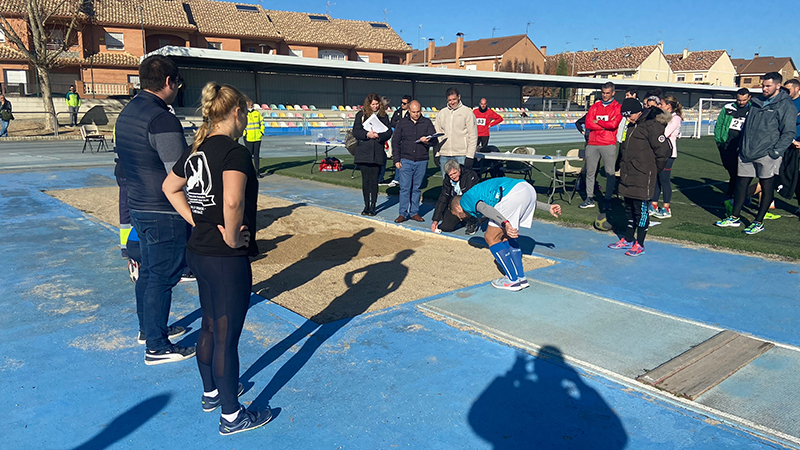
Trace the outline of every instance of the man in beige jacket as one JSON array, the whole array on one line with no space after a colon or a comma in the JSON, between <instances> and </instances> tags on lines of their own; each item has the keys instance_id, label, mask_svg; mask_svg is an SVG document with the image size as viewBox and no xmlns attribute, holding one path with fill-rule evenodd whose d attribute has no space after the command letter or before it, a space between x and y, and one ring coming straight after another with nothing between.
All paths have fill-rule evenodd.
<instances>
[{"instance_id":1,"label":"man in beige jacket","mask_svg":"<svg viewBox=\"0 0 800 450\"><path fill-rule=\"evenodd\" d=\"M443 169L446 162L450 159L454 159L467 168L471 168L476 150L478 137L476 120L471 108L463 105L459 91L455 88L449 88L446 92L448 107L439 111L436 117L435 128L437 133L445 134L439 140L442 144L438 152L443 173L443 177L447 176Z\"/></svg>"}]
</instances>

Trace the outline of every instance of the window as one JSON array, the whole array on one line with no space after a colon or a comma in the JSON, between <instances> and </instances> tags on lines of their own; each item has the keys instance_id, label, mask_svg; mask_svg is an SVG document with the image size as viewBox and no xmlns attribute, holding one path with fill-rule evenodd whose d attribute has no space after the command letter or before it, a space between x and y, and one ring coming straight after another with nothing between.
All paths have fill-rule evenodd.
<instances>
[{"instance_id":1,"label":"window","mask_svg":"<svg viewBox=\"0 0 800 450\"><path fill-rule=\"evenodd\" d=\"M135 89L140 89L140 86L139 75L129 75L127 76L128 80L128 83L132 84Z\"/></svg>"},{"instance_id":2,"label":"window","mask_svg":"<svg viewBox=\"0 0 800 450\"><path fill-rule=\"evenodd\" d=\"M623 54L623 58L627 58L631 57L631 53L629 52L628 54L627 52L624 56Z\"/></svg>"},{"instance_id":3,"label":"window","mask_svg":"<svg viewBox=\"0 0 800 450\"><path fill-rule=\"evenodd\" d=\"M388 29L388 27L386 24L380 23L370 23L371 27L374 28Z\"/></svg>"},{"instance_id":4,"label":"window","mask_svg":"<svg viewBox=\"0 0 800 450\"><path fill-rule=\"evenodd\" d=\"M121 33L113 33L105 32L106 50L124 50L124 35Z\"/></svg>"},{"instance_id":5,"label":"window","mask_svg":"<svg viewBox=\"0 0 800 450\"><path fill-rule=\"evenodd\" d=\"M303 50L292 50L294 49L290 50L290 56L303 57Z\"/></svg>"},{"instance_id":6,"label":"window","mask_svg":"<svg viewBox=\"0 0 800 450\"><path fill-rule=\"evenodd\" d=\"M257 12L258 12L258 8L254 6L248 5L243 5L237 4L235 6L238 11Z\"/></svg>"},{"instance_id":7,"label":"window","mask_svg":"<svg viewBox=\"0 0 800 450\"><path fill-rule=\"evenodd\" d=\"M370 62L369 56L367 55L359 55L359 61L364 62Z\"/></svg>"},{"instance_id":8,"label":"window","mask_svg":"<svg viewBox=\"0 0 800 450\"><path fill-rule=\"evenodd\" d=\"M465 69L468 70L473 70L473 71L477 70L477 64L467 64L466 66L465 64Z\"/></svg>"},{"instance_id":9,"label":"window","mask_svg":"<svg viewBox=\"0 0 800 450\"><path fill-rule=\"evenodd\" d=\"M742 80L742 84L752 84L752 78L743 78Z\"/></svg>"},{"instance_id":10,"label":"window","mask_svg":"<svg viewBox=\"0 0 800 450\"><path fill-rule=\"evenodd\" d=\"M170 44L170 40L169 39L165 39L159 38L158 41L158 48L160 48L171 45Z\"/></svg>"},{"instance_id":11,"label":"window","mask_svg":"<svg viewBox=\"0 0 800 450\"><path fill-rule=\"evenodd\" d=\"M695 74L693 80L695 82L702 82L704 78L703 74Z\"/></svg>"},{"instance_id":12,"label":"window","mask_svg":"<svg viewBox=\"0 0 800 450\"><path fill-rule=\"evenodd\" d=\"M499 41L494 41L489 44L490 45L495 45L499 43Z\"/></svg>"},{"instance_id":13,"label":"window","mask_svg":"<svg viewBox=\"0 0 800 450\"><path fill-rule=\"evenodd\" d=\"M207 48L210 49L222 50L222 43L220 42L213 42L209 41L208 43L207 41Z\"/></svg>"},{"instance_id":14,"label":"window","mask_svg":"<svg viewBox=\"0 0 800 450\"><path fill-rule=\"evenodd\" d=\"M257 49L254 47L247 47L247 52L252 53L257 53Z\"/></svg>"},{"instance_id":15,"label":"window","mask_svg":"<svg viewBox=\"0 0 800 450\"><path fill-rule=\"evenodd\" d=\"M334 60L338 60L343 61L347 59L346 55L342 52L337 50L320 50L318 53L318 58L321 59Z\"/></svg>"},{"instance_id":16,"label":"window","mask_svg":"<svg viewBox=\"0 0 800 450\"><path fill-rule=\"evenodd\" d=\"M5 42L5 35L3 31L4 30L0 30L0 42Z\"/></svg>"},{"instance_id":17,"label":"window","mask_svg":"<svg viewBox=\"0 0 800 450\"><path fill-rule=\"evenodd\" d=\"M676 82L685 82L685 75L683 74L677 74L676 77Z\"/></svg>"},{"instance_id":18,"label":"window","mask_svg":"<svg viewBox=\"0 0 800 450\"><path fill-rule=\"evenodd\" d=\"M327 22L328 20L327 16L323 15L317 15L309 14L308 16L312 21L316 21Z\"/></svg>"}]
</instances>

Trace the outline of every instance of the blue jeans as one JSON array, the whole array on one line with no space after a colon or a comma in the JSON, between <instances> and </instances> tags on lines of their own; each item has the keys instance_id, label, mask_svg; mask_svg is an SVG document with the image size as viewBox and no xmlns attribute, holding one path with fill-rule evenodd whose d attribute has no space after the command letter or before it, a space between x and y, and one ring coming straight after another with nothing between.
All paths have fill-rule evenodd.
<instances>
[{"instance_id":1,"label":"blue jeans","mask_svg":"<svg viewBox=\"0 0 800 450\"><path fill-rule=\"evenodd\" d=\"M177 213L153 212L130 210L132 222L140 238L141 264L135 289L140 330L144 332L147 349L154 351L164 349L170 345L168 337L168 321L172 295L172 288L179 282L185 263L185 252L189 229L188 223Z\"/></svg>"},{"instance_id":2,"label":"blue jeans","mask_svg":"<svg viewBox=\"0 0 800 450\"><path fill-rule=\"evenodd\" d=\"M464 165L466 161L466 156L440 156L440 167L443 175L443 179L447 179L447 175L444 170L445 163L449 160L453 159L458 161L460 165Z\"/></svg>"},{"instance_id":3,"label":"blue jeans","mask_svg":"<svg viewBox=\"0 0 800 450\"><path fill-rule=\"evenodd\" d=\"M403 159L401 161L402 166L397 173L397 177L400 184L399 207L399 214L407 218L418 214L419 210L421 195L421 191L420 187L426 175L428 160L420 161L414 161Z\"/></svg>"},{"instance_id":4,"label":"blue jeans","mask_svg":"<svg viewBox=\"0 0 800 450\"><path fill-rule=\"evenodd\" d=\"M9 125L9 121L0 120L0 137L8 137L7 130Z\"/></svg>"}]
</instances>

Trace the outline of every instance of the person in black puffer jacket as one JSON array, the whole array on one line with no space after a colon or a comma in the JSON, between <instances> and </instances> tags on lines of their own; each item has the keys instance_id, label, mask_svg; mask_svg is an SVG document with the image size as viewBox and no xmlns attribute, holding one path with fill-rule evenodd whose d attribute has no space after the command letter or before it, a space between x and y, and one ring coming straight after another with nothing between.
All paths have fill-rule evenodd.
<instances>
[{"instance_id":1,"label":"person in black puffer jacket","mask_svg":"<svg viewBox=\"0 0 800 450\"><path fill-rule=\"evenodd\" d=\"M452 198L457 195L461 195L480 182L480 178L475 171L468 169L461 165L455 160L448 160L443 169L448 176L443 182L442 189L433 215L431 228L432 232L436 232L437 228L442 232L451 232L462 223L461 219L451 213L449 207ZM466 235L472 235L476 233L478 226L477 218L471 216L466 219Z\"/></svg>"},{"instance_id":2,"label":"person in black puffer jacket","mask_svg":"<svg viewBox=\"0 0 800 450\"><path fill-rule=\"evenodd\" d=\"M653 196L658 174L665 166L672 153L671 144L664 134L665 128L673 116L657 108L650 108L644 116L642 106L636 99L626 99L621 108L621 113L628 121L625 141L621 145L622 158L620 169L620 181L618 191L624 198L626 213L628 222L625 236L616 243L608 246L613 249L626 249L627 256L638 256L644 252L644 242L649 224L649 217L647 211L647 201Z\"/></svg>"},{"instance_id":3,"label":"person in black puffer jacket","mask_svg":"<svg viewBox=\"0 0 800 450\"><path fill-rule=\"evenodd\" d=\"M372 216L376 215L376 208L380 168L386 164L385 143L392 137L392 131L387 113L379 95L371 92L366 98L363 107L356 115L354 119L353 136L358 140L354 155L354 162L359 166L362 176L362 190L365 207L361 214ZM380 133L365 129L363 124L373 113L377 115L378 119L386 126L387 130Z\"/></svg>"}]
</instances>

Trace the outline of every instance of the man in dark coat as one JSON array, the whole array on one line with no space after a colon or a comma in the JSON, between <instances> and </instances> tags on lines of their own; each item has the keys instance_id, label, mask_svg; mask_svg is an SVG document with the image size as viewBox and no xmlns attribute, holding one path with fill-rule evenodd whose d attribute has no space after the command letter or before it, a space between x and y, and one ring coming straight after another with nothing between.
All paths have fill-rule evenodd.
<instances>
[{"instance_id":1,"label":"man in dark coat","mask_svg":"<svg viewBox=\"0 0 800 450\"><path fill-rule=\"evenodd\" d=\"M619 194L623 196L628 223L625 236L616 243L608 246L613 249L626 249L627 256L638 256L644 253L644 242L649 224L649 217L647 213L647 201L653 196L657 175L665 166L672 153L670 141L664 136L664 131L671 118L671 114L664 112L658 108L650 108L645 117L640 103L634 99L626 99L621 106L621 115L627 119L628 123L624 141L621 147L622 155L620 174Z\"/></svg>"},{"instance_id":2,"label":"man in dark coat","mask_svg":"<svg viewBox=\"0 0 800 450\"><path fill-rule=\"evenodd\" d=\"M444 179L441 192L433 215L431 228L432 232L451 232L463 221L449 211L449 206L452 198L458 195L461 195L480 182L480 178L475 171L466 168L462 166L455 160L448 160L445 164L444 170L448 177ZM466 221L466 229L465 231L467 235L474 235L478 227L478 222L475 217L469 216Z\"/></svg>"},{"instance_id":3,"label":"man in dark coat","mask_svg":"<svg viewBox=\"0 0 800 450\"><path fill-rule=\"evenodd\" d=\"M416 101L411 101L408 107L409 114L398 122L392 141L393 160L395 164L400 185L399 206L399 214L394 222L399 223L409 219L419 222L425 221L419 214L419 209L421 197L421 185L426 176L429 157L429 148L437 143L437 139L427 137L437 133L431 120L423 116L421 112L421 105Z\"/></svg>"}]
</instances>

